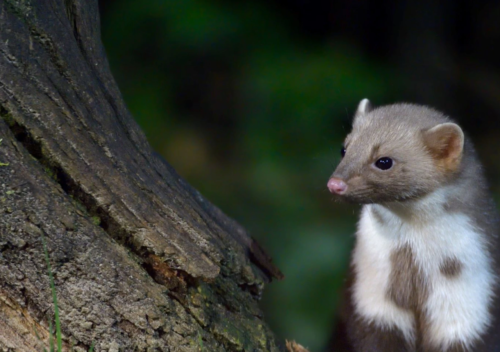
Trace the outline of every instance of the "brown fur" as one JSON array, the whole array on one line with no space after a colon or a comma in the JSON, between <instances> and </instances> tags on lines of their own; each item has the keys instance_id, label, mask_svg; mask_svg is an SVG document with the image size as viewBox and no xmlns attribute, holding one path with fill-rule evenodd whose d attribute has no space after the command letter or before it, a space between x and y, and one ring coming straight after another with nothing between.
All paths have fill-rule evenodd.
<instances>
[{"instance_id":1,"label":"brown fur","mask_svg":"<svg viewBox=\"0 0 500 352\"><path fill-rule=\"evenodd\" d=\"M428 346L422 347L422 349L418 352L422 351L423 352L471 352L471 351L467 349L461 344L453 344L445 350L441 348Z\"/></svg>"},{"instance_id":2,"label":"brown fur","mask_svg":"<svg viewBox=\"0 0 500 352\"><path fill-rule=\"evenodd\" d=\"M391 258L391 265L392 269L390 279L389 289L387 293L388 297L397 305L402 308L410 310L413 312L416 319L416 339L415 343L418 351L423 343L423 339L428 329L427 321L422 307L428 296L429 288L421 272L416 263L410 246L405 246L392 253Z\"/></svg>"},{"instance_id":3,"label":"brown fur","mask_svg":"<svg viewBox=\"0 0 500 352\"><path fill-rule=\"evenodd\" d=\"M463 264L456 258L446 258L440 266L440 272L445 276L448 278L455 278L459 276L462 270L462 268Z\"/></svg>"},{"instance_id":4,"label":"brown fur","mask_svg":"<svg viewBox=\"0 0 500 352\"><path fill-rule=\"evenodd\" d=\"M445 352L468 352L468 351L463 345L459 344L454 344L448 348ZM429 351L427 352L431 352L433 351Z\"/></svg>"},{"instance_id":5,"label":"brown fur","mask_svg":"<svg viewBox=\"0 0 500 352\"><path fill-rule=\"evenodd\" d=\"M413 310L419 309L427 296L427 285L419 269L414 260L412 251L410 247L406 246L392 253L391 258L391 265L392 269L388 294L389 298L402 308Z\"/></svg>"},{"instance_id":6,"label":"brown fur","mask_svg":"<svg viewBox=\"0 0 500 352\"><path fill-rule=\"evenodd\" d=\"M387 351L407 352L414 351L414 346L406 341L402 333L397 328L383 328L378 326L372 322L368 322L360 317L357 317L356 325L356 329L351 337L355 347L355 351Z\"/></svg>"}]
</instances>

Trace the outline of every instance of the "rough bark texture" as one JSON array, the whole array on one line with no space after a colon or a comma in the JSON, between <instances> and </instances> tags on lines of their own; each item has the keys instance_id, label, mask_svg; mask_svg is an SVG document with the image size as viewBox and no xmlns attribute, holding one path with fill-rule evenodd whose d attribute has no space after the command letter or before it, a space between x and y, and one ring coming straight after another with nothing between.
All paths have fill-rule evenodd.
<instances>
[{"instance_id":1,"label":"rough bark texture","mask_svg":"<svg viewBox=\"0 0 500 352\"><path fill-rule=\"evenodd\" d=\"M42 240L46 240L58 295L64 343L78 351L86 351L93 342L97 351L161 350L166 351L282 351L285 347L277 341L263 320L257 301L265 283L282 274L240 225L227 217L180 178L170 166L154 153L127 110L111 75L100 39L97 0L0 0L0 209L0 351L41 351L49 336L49 325L54 313Z\"/></svg>"}]
</instances>

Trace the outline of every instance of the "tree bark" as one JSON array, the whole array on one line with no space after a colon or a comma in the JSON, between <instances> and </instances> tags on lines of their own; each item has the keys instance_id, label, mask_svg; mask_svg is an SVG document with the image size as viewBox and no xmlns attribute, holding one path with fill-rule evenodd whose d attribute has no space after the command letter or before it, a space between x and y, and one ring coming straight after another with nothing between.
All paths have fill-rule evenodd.
<instances>
[{"instance_id":1,"label":"tree bark","mask_svg":"<svg viewBox=\"0 0 500 352\"><path fill-rule=\"evenodd\" d=\"M160 157L154 153L128 111L110 72L100 37L97 0L0 0L0 213L0 351L41 351L48 346L49 324L55 318L43 245L46 240L58 296L64 344L78 351L87 351L93 342L97 351L284 351L283 343L277 340L264 321L258 303L264 284L282 275L258 245L241 226L226 216L190 186Z\"/></svg>"}]
</instances>

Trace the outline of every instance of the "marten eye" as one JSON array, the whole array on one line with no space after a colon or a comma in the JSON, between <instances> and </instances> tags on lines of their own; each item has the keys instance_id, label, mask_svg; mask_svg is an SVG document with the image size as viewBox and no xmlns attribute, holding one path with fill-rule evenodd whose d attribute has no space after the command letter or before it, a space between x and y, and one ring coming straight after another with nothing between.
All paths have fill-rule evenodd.
<instances>
[{"instance_id":1,"label":"marten eye","mask_svg":"<svg viewBox=\"0 0 500 352\"><path fill-rule=\"evenodd\" d=\"M382 157L375 162L375 166L380 169L383 170L387 170L391 168L393 164L393 160L390 158L386 157Z\"/></svg>"},{"instance_id":2,"label":"marten eye","mask_svg":"<svg viewBox=\"0 0 500 352\"><path fill-rule=\"evenodd\" d=\"M342 159L345 155L346 153L346 148L344 147L342 147L340 151Z\"/></svg>"}]
</instances>

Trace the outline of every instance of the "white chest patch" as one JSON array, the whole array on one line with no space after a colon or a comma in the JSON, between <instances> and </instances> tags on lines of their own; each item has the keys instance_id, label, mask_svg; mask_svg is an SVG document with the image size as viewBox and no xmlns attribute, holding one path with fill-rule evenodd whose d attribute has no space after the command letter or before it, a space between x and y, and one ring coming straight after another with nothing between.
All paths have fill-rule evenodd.
<instances>
[{"instance_id":1,"label":"white chest patch","mask_svg":"<svg viewBox=\"0 0 500 352\"><path fill-rule=\"evenodd\" d=\"M431 345L445 350L454 343L461 343L467 347L484 333L491 321L489 307L493 297L493 291L496 280L491 268L491 262L485 249L484 236L478 232L465 214L444 212L437 195L433 199L427 200L421 217L406 219L379 205L370 205L364 206L358 228L356 246L353 255L353 263L356 275L353 293L356 312L366 319L382 327L400 329L408 341L416 338L416 323L414 313L410 310L399 307L387 296L391 272L391 254L403 245L411 248L415 262L428 287L428 294L422 308L428 328L424 337ZM460 273L455 277L448 277L441 272L440 267L447 258L457 258L461 264Z\"/></svg>"}]
</instances>

